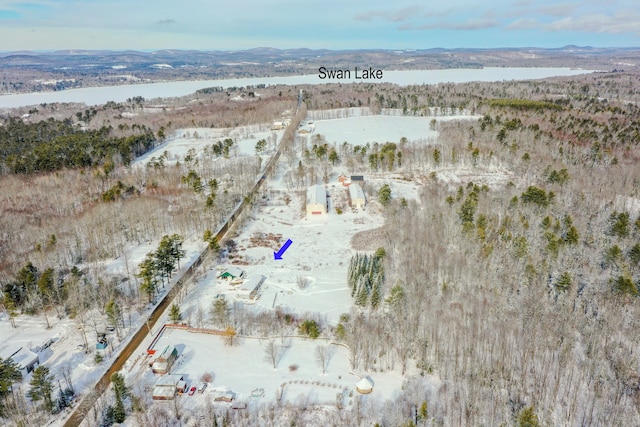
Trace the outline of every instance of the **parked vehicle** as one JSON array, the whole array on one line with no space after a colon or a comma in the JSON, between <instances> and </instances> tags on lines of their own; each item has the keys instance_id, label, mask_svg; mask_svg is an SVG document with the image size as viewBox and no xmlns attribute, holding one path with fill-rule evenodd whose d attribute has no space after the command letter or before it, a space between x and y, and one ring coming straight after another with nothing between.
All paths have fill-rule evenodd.
<instances>
[{"instance_id":1,"label":"parked vehicle","mask_svg":"<svg viewBox=\"0 0 640 427\"><path fill-rule=\"evenodd\" d=\"M199 393L203 393L207 387L209 383L203 382L198 385L198 391Z\"/></svg>"},{"instance_id":2,"label":"parked vehicle","mask_svg":"<svg viewBox=\"0 0 640 427\"><path fill-rule=\"evenodd\" d=\"M195 386L192 386L189 391L188 394L189 396L193 396L195 394L196 390L197 390Z\"/></svg>"}]
</instances>

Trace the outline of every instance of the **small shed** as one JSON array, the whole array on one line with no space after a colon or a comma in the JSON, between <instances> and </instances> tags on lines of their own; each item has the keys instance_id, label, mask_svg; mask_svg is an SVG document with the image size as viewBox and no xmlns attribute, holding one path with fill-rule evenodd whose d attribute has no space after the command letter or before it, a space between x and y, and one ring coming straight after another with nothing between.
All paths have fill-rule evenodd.
<instances>
[{"instance_id":1,"label":"small shed","mask_svg":"<svg viewBox=\"0 0 640 427\"><path fill-rule=\"evenodd\" d=\"M214 401L219 402L223 402L232 403L235 398L235 393L232 391L228 390L217 394L215 398L214 397Z\"/></svg>"},{"instance_id":2,"label":"small shed","mask_svg":"<svg viewBox=\"0 0 640 427\"><path fill-rule=\"evenodd\" d=\"M172 345L167 345L162 351L158 357L153 361L152 366L152 372L156 374L165 374L169 373L172 366L178 356L178 352L176 348Z\"/></svg>"},{"instance_id":3,"label":"small shed","mask_svg":"<svg viewBox=\"0 0 640 427\"><path fill-rule=\"evenodd\" d=\"M344 187L348 187L351 183L351 181L349 177L344 174L340 174L338 178L338 182L340 182Z\"/></svg>"},{"instance_id":4,"label":"small shed","mask_svg":"<svg viewBox=\"0 0 640 427\"><path fill-rule=\"evenodd\" d=\"M266 280L266 277L262 275L255 275L246 280L243 284L238 290L238 294L240 297L253 300L256 296L265 280Z\"/></svg>"},{"instance_id":5,"label":"small shed","mask_svg":"<svg viewBox=\"0 0 640 427\"><path fill-rule=\"evenodd\" d=\"M223 271L219 276L219 278L227 280L243 279L246 275L245 271L240 268L233 266L232 266Z\"/></svg>"},{"instance_id":6,"label":"small shed","mask_svg":"<svg viewBox=\"0 0 640 427\"><path fill-rule=\"evenodd\" d=\"M363 189L360 185L349 185L349 192L352 209L353 208L363 209L365 207L366 201Z\"/></svg>"},{"instance_id":7,"label":"small shed","mask_svg":"<svg viewBox=\"0 0 640 427\"><path fill-rule=\"evenodd\" d=\"M364 185L364 177L361 175L351 175L350 178L351 183L355 184L356 183L362 185L360 186Z\"/></svg>"},{"instance_id":8,"label":"small shed","mask_svg":"<svg viewBox=\"0 0 640 427\"><path fill-rule=\"evenodd\" d=\"M327 213L327 203L326 190L323 185L315 185L307 188L306 211L308 216L322 215Z\"/></svg>"},{"instance_id":9,"label":"small shed","mask_svg":"<svg viewBox=\"0 0 640 427\"><path fill-rule=\"evenodd\" d=\"M359 393L364 394L369 394L371 393L373 389L373 385L371 380L365 377L364 377L356 384L356 389Z\"/></svg>"}]
</instances>

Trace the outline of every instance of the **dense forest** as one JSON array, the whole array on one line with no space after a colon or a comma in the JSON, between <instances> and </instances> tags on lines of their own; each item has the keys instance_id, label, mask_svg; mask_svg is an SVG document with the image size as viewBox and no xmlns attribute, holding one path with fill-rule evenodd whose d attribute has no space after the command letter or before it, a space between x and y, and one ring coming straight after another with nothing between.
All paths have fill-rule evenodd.
<instances>
[{"instance_id":1,"label":"dense forest","mask_svg":"<svg viewBox=\"0 0 640 427\"><path fill-rule=\"evenodd\" d=\"M112 135L112 129L104 126L96 130L81 130L70 119L59 121L52 118L31 124L16 118L9 118L0 129L0 161L5 169L12 173L24 174L55 171L64 168L86 168L103 165L116 159L118 164L129 165L131 161L154 147L156 143L156 138L152 131L143 126L134 125L131 135L124 137L116 137Z\"/></svg>"}]
</instances>

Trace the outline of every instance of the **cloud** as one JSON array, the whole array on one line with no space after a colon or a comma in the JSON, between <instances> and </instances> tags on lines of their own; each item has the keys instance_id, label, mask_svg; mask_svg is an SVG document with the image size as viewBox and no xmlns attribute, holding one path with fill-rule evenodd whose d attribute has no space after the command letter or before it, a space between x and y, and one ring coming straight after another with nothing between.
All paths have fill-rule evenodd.
<instances>
[{"instance_id":1,"label":"cloud","mask_svg":"<svg viewBox=\"0 0 640 427\"><path fill-rule=\"evenodd\" d=\"M617 34L636 34L640 35L640 13L630 12L619 12L613 15L608 15L603 13L589 14L574 16L569 16L559 19L554 19L546 21L534 18L526 18L518 19L506 25L506 30L536 30L556 32L561 32L566 31L573 32Z\"/></svg>"},{"instance_id":2,"label":"cloud","mask_svg":"<svg viewBox=\"0 0 640 427\"><path fill-rule=\"evenodd\" d=\"M176 24L176 21L173 19L162 19L164 20L160 20L156 23L159 25L169 25Z\"/></svg>"},{"instance_id":3,"label":"cloud","mask_svg":"<svg viewBox=\"0 0 640 427\"><path fill-rule=\"evenodd\" d=\"M499 24L496 20L490 19L472 19L460 22L433 22L416 26L407 24L400 27L401 30L448 30L461 31L476 30L492 28L499 26Z\"/></svg>"},{"instance_id":4,"label":"cloud","mask_svg":"<svg viewBox=\"0 0 640 427\"><path fill-rule=\"evenodd\" d=\"M580 7L579 3L568 2L564 3L552 4L537 8L537 12L543 15L551 16L566 17L572 15Z\"/></svg>"},{"instance_id":5,"label":"cloud","mask_svg":"<svg viewBox=\"0 0 640 427\"><path fill-rule=\"evenodd\" d=\"M540 28L541 24L537 19L527 18L523 18L512 22L507 25L506 28L508 30L530 30Z\"/></svg>"},{"instance_id":6,"label":"cloud","mask_svg":"<svg viewBox=\"0 0 640 427\"><path fill-rule=\"evenodd\" d=\"M371 11L359 14L357 14L354 18L361 21L371 21L378 18L391 22L403 22L422 13L422 9L419 7L414 5L412 6L408 6L398 10L392 11L388 10L384 11Z\"/></svg>"}]
</instances>

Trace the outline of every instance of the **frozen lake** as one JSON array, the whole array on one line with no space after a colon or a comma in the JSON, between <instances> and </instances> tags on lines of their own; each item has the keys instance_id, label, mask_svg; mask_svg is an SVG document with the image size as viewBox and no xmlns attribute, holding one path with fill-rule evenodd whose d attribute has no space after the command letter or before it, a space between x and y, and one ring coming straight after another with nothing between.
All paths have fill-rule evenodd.
<instances>
[{"instance_id":1,"label":"frozen lake","mask_svg":"<svg viewBox=\"0 0 640 427\"><path fill-rule=\"evenodd\" d=\"M79 88L55 92L45 92L5 95L0 96L0 108L13 108L44 103L67 102L76 102L91 105L103 104L109 101L122 102L129 98L141 96L146 99L167 98L189 95L200 89L210 87L237 87L262 84L267 85L283 84L287 85L360 82L387 82L401 85L450 83L460 83L474 81L493 81L538 79L556 76L568 76L589 73L593 70L563 68L485 68L481 69L408 70L398 71L385 71L382 80L366 80L346 79L336 80L320 79L318 75L210 80L182 81L116 86Z\"/></svg>"}]
</instances>

